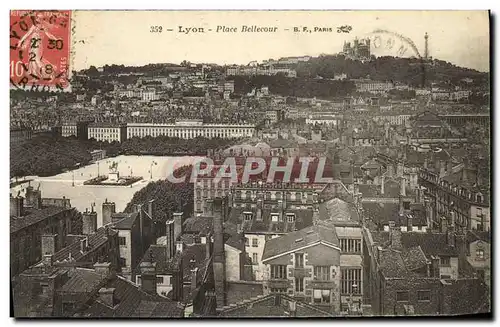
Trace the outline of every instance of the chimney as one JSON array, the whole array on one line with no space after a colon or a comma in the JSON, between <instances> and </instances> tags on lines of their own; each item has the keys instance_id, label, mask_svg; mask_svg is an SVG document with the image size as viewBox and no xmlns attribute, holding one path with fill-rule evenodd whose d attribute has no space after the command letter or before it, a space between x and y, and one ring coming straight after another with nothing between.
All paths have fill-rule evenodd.
<instances>
[{"instance_id":1,"label":"chimney","mask_svg":"<svg viewBox=\"0 0 500 327\"><path fill-rule=\"evenodd\" d=\"M88 250L88 238L86 237L80 240L80 250L83 254L84 253Z\"/></svg>"},{"instance_id":2,"label":"chimney","mask_svg":"<svg viewBox=\"0 0 500 327\"><path fill-rule=\"evenodd\" d=\"M216 307L220 309L226 305L226 294L225 286L226 282L225 271L225 256L223 234L222 200L221 198L214 198L214 225L213 266L215 283L216 297Z\"/></svg>"},{"instance_id":3,"label":"chimney","mask_svg":"<svg viewBox=\"0 0 500 327\"><path fill-rule=\"evenodd\" d=\"M440 277L439 262L439 258L434 256L431 256L431 273L432 277L438 278Z\"/></svg>"},{"instance_id":4,"label":"chimney","mask_svg":"<svg viewBox=\"0 0 500 327\"><path fill-rule=\"evenodd\" d=\"M389 163L387 167L387 171L388 177L392 178L394 174L394 167L392 163Z\"/></svg>"},{"instance_id":5,"label":"chimney","mask_svg":"<svg viewBox=\"0 0 500 327\"><path fill-rule=\"evenodd\" d=\"M196 266L195 268L191 270L191 291L193 291L197 288L198 282L198 269Z\"/></svg>"},{"instance_id":6,"label":"chimney","mask_svg":"<svg viewBox=\"0 0 500 327\"><path fill-rule=\"evenodd\" d=\"M176 241L176 252L182 253L184 248L184 243L181 241Z\"/></svg>"},{"instance_id":7,"label":"chimney","mask_svg":"<svg viewBox=\"0 0 500 327\"><path fill-rule=\"evenodd\" d=\"M447 219L446 217L445 217L441 217L441 233L446 233L448 229L447 224L448 226Z\"/></svg>"},{"instance_id":8,"label":"chimney","mask_svg":"<svg viewBox=\"0 0 500 327\"><path fill-rule=\"evenodd\" d=\"M10 197L10 216L17 217L22 217L24 214L24 200L21 196L18 196L14 197Z\"/></svg>"},{"instance_id":9,"label":"chimney","mask_svg":"<svg viewBox=\"0 0 500 327\"><path fill-rule=\"evenodd\" d=\"M93 212L88 212L87 208L86 211L82 214L83 230L83 234L86 235L90 235L95 233L97 229L97 213L92 211Z\"/></svg>"},{"instance_id":10,"label":"chimney","mask_svg":"<svg viewBox=\"0 0 500 327\"><path fill-rule=\"evenodd\" d=\"M468 179L468 174L467 169L468 169L466 165L464 165L464 167L462 169L462 181L467 181Z\"/></svg>"},{"instance_id":11,"label":"chimney","mask_svg":"<svg viewBox=\"0 0 500 327\"><path fill-rule=\"evenodd\" d=\"M213 216L214 213L213 208L213 199L207 199L206 201L207 207L207 211L209 212L205 213L209 216Z\"/></svg>"},{"instance_id":12,"label":"chimney","mask_svg":"<svg viewBox=\"0 0 500 327\"><path fill-rule=\"evenodd\" d=\"M99 289L99 300L104 304L109 307L114 308L114 307L117 303L115 296L115 288L103 288Z\"/></svg>"},{"instance_id":13,"label":"chimney","mask_svg":"<svg viewBox=\"0 0 500 327\"><path fill-rule=\"evenodd\" d=\"M445 218L447 217L441 217L441 233L446 233L448 230L448 219Z\"/></svg>"},{"instance_id":14,"label":"chimney","mask_svg":"<svg viewBox=\"0 0 500 327\"><path fill-rule=\"evenodd\" d=\"M296 315L296 301L289 301L289 309L290 315L291 317L295 317ZM278 296L282 296L279 294L275 295Z\"/></svg>"},{"instance_id":15,"label":"chimney","mask_svg":"<svg viewBox=\"0 0 500 327\"><path fill-rule=\"evenodd\" d=\"M389 221L389 228L390 244L392 248L400 248L402 247L401 238L401 229L400 227L395 225L395 221Z\"/></svg>"},{"instance_id":16,"label":"chimney","mask_svg":"<svg viewBox=\"0 0 500 327\"><path fill-rule=\"evenodd\" d=\"M107 198L104 203L102 205L102 225L104 226L111 223L112 221L112 214L116 213L116 207L114 202L109 202L108 203Z\"/></svg>"},{"instance_id":17,"label":"chimney","mask_svg":"<svg viewBox=\"0 0 500 327\"><path fill-rule=\"evenodd\" d=\"M382 175L380 178L381 191L380 191L382 195L384 194L385 190L385 176Z\"/></svg>"},{"instance_id":18,"label":"chimney","mask_svg":"<svg viewBox=\"0 0 500 327\"><path fill-rule=\"evenodd\" d=\"M109 262L105 262L99 263L101 262L96 262L93 266L96 273L103 275L109 275L111 272L111 263Z\"/></svg>"},{"instance_id":19,"label":"chimney","mask_svg":"<svg viewBox=\"0 0 500 327\"><path fill-rule=\"evenodd\" d=\"M400 194L401 196L406 197L406 179L405 177L401 177L400 182Z\"/></svg>"},{"instance_id":20,"label":"chimney","mask_svg":"<svg viewBox=\"0 0 500 327\"><path fill-rule=\"evenodd\" d=\"M141 281L141 289L146 292L153 295L157 293L156 270L156 264L157 263L144 261L140 263Z\"/></svg>"},{"instance_id":21,"label":"chimney","mask_svg":"<svg viewBox=\"0 0 500 327\"><path fill-rule=\"evenodd\" d=\"M260 199L257 199L257 203L256 220L258 221L262 221L262 217L263 203L262 199L258 198Z\"/></svg>"},{"instance_id":22,"label":"chimney","mask_svg":"<svg viewBox=\"0 0 500 327\"><path fill-rule=\"evenodd\" d=\"M174 224L174 220L170 220L166 222L166 237L167 257L169 259L173 257L174 257L176 250L175 239Z\"/></svg>"},{"instance_id":23,"label":"chimney","mask_svg":"<svg viewBox=\"0 0 500 327\"><path fill-rule=\"evenodd\" d=\"M447 234L446 234L448 246L453 247L455 247L455 237L456 237L455 233L455 229L453 225L449 225L448 227Z\"/></svg>"},{"instance_id":24,"label":"chimney","mask_svg":"<svg viewBox=\"0 0 500 327\"><path fill-rule=\"evenodd\" d=\"M412 232L413 230L413 218L412 214L408 214L407 217L407 230L408 232Z\"/></svg>"},{"instance_id":25,"label":"chimney","mask_svg":"<svg viewBox=\"0 0 500 327\"><path fill-rule=\"evenodd\" d=\"M148 202L148 214L151 220L152 219L153 219L154 204L155 200L153 199Z\"/></svg>"},{"instance_id":26,"label":"chimney","mask_svg":"<svg viewBox=\"0 0 500 327\"><path fill-rule=\"evenodd\" d=\"M53 255L51 254L44 254L43 257L43 262L44 266L51 267L53 263Z\"/></svg>"},{"instance_id":27,"label":"chimney","mask_svg":"<svg viewBox=\"0 0 500 327\"><path fill-rule=\"evenodd\" d=\"M174 229L174 241L177 241L182 233L183 235L183 230L184 216L182 212L175 212L173 213Z\"/></svg>"},{"instance_id":28,"label":"chimney","mask_svg":"<svg viewBox=\"0 0 500 327\"><path fill-rule=\"evenodd\" d=\"M398 162L397 165L397 175L398 177L402 177L404 173L404 167L402 162Z\"/></svg>"},{"instance_id":29,"label":"chimney","mask_svg":"<svg viewBox=\"0 0 500 327\"><path fill-rule=\"evenodd\" d=\"M41 241L42 255L52 255L56 253L58 249L57 242L57 234L43 234L41 238Z\"/></svg>"},{"instance_id":30,"label":"chimney","mask_svg":"<svg viewBox=\"0 0 500 327\"><path fill-rule=\"evenodd\" d=\"M446 172L446 168L444 163L443 160L440 160L439 163L439 170L440 168L439 176L440 178L444 177Z\"/></svg>"},{"instance_id":31,"label":"chimney","mask_svg":"<svg viewBox=\"0 0 500 327\"><path fill-rule=\"evenodd\" d=\"M206 250L206 255L205 259L207 260L211 257L212 251L212 238L211 234L210 234L206 236L206 244L205 242Z\"/></svg>"},{"instance_id":32,"label":"chimney","mask_svg":"<svg viewBox=\"0 0 500 327\"><path fill-rule=\"evenodd\" d=\"M177 256L179 257L176 257L177 263L177 265L174 265L174 270L172 276L172 300L177 301L184 301L183 298L183 292L184 288L183 279L183 264L181 256Z\"/></svg>"},{"instance_id":33,"label":"chimney","mask_svg":"<svg viewBox=\"0 0 500 327\"><path fill-rule=\"evenodd\" d=\"M35 209L41 209L41 203L42 205L41 196L41 192L37 189L36 192L32 186L28 186L26 190L26 205Z\"/></svg>"}]
</instances>

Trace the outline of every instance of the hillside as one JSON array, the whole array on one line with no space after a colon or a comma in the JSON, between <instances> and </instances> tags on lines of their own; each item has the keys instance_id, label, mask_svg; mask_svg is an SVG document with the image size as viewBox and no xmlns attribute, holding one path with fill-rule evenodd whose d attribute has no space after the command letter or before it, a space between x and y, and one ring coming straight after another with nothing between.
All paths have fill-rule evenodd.
<instances>
[{"instance_id":1,"label":"hillside","mask_svg":"<svg viewBox=\"0 0 500 327\"><path fill-rule=\"evenodd\" d=\"M302 62L296 65L297 74L299 78L309 78L318 76L324 78L334 78L335 74L346 73L349 79L368 78L375 80L396 81L417 87L421 87L424 81L427 87L432 83L448 83L452 85L459 85L465 83L461 80L465 78L469 78L473 80L471 84L478 87L489 85L489 74L466 68L459 67L447 62L439 60L434 60L424 63L422 60L414 58L384 57L372 57L372 61L364 62L348 59L341 55L325 55L316 58L312 58L307 62Z\"/></svg>"}]
</instances>

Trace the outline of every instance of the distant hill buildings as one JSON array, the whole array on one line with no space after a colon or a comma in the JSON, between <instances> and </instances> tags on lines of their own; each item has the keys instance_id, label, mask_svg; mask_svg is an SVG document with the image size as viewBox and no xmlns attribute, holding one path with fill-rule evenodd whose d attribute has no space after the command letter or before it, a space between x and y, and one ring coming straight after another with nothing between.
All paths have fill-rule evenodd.
<instances>
[{"instance_id":1,"label":"distant hill buildings","mask_svg":"<svg viewBox=\"0 0 500 327\"><path fill-rule=\"evenodd\" d=\"M371 60L370 43L370 39L369 38L358 40L356 37L351 46L351 42L344 42L342 54L347 58L354 60Z\"/></svg>"}]
</instances>

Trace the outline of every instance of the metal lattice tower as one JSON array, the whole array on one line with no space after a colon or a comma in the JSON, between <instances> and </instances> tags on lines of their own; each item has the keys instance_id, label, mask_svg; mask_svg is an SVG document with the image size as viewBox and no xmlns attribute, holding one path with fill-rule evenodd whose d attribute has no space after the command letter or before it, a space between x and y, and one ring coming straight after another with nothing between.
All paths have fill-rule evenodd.
<instances>
[{"instance_id":1,"label":"metal lattice tower","mask_svg":"<svg viewBox=\"0 0 500 327\"><path fill-rule=\"evenodd\" d=\"M428 39L429 37L427 32L426 31L424 38L425 38L425 42L424 59L427 60L428 60L428 54L429 56L428 49Z\"/></svg>"}]
</instances>

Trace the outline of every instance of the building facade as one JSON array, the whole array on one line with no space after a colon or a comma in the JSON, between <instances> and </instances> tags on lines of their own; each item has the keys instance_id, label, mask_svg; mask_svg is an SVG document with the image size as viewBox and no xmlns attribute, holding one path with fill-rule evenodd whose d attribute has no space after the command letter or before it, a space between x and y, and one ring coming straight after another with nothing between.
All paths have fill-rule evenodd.
<instances>
[{"instance_id":1,"label":"building facade","mask_svg":"<svg viewBox=\"0 0 500 327\"><path fill-rule=\"evenodd\" d=\"M185 139L189 139L197 137L214 138L214 137L225 138L231 138L250 137L254 135L255 129L255 125L243 124L205 124L201 121L196 121L179 121L174 124L135 123L127 123L127 137L130 138L136 137L140 138L148 136L154 137L161 136L176 137Z\"/></svg>"},{"instance_id":2,"label":"building facade","mask_svg":"<svg viewBox=\"0 0 500 327\"><path fill-rule=\"evenodd\" d=\"M92 124L88 126L88 137L89 139L93 138L98 141L109 142L109 143L114 142L124 142L127 138L127 125L119 125L99 123L100 124Z\"/></svg>"}]
</instances>

